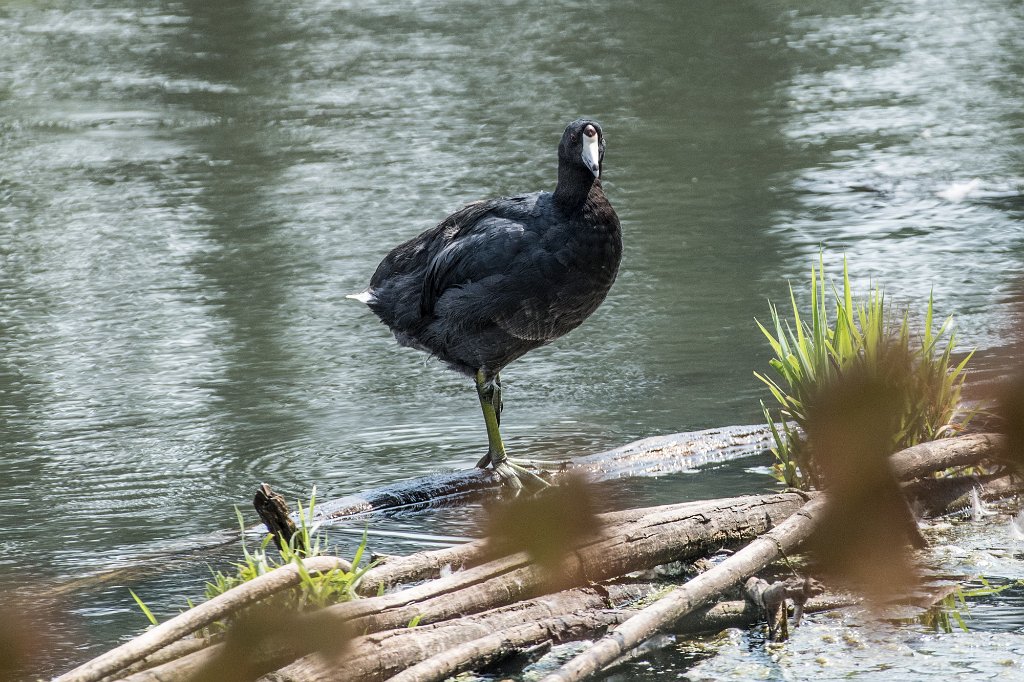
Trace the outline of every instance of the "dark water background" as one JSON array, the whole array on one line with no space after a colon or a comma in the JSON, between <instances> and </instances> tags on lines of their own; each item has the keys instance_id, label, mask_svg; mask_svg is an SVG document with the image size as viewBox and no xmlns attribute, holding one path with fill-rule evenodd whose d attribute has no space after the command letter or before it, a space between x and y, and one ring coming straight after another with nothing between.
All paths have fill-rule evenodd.
<instances>
[{"instance_id":1,"label":"dark water background","mask_svg":"<svg viewBox=\"0 0 1024 682\"><path fill-rule=\"evenodd\" d=\"M40 580L64 580L129 560L180 538L229 526L260 480L295 496L333 497L434 471L469 466L480 456L484 435L474 393L465 380L413 351L397 348L373 315L343 295L362 289L383 253L472 199L554 186L556 144L565 122L584 114L602 121L608 136L605 187L622 220L626 251L619 280L605 304L584 327L505 371L505 439L517 455L561 459L656 434L759 421L762 390L752 375L768 357L753 318L767 316L766 299L784 300L789 279L801 285L822 244L833 276L846 254L858 288L882 282L895 301L920 303L933 290L939 314L954 313L962 344L980 349L980 363L999 366L1011 344L1024 259L1024 5L1008 0L961 2L565 2L27 2L0 6L0 583L19 584L24 570ZM52 657L58 670L145 626L122 584L72 597ZM431 547L435 536L464 537L477 533L476 508L380 520L374 550L397 553ZM765 478L735 467L635 484L618 494L636 504L762 489ZM200 593L205 567L164 572L132 585L164 616Z\"/></svg>"}]
</instances>

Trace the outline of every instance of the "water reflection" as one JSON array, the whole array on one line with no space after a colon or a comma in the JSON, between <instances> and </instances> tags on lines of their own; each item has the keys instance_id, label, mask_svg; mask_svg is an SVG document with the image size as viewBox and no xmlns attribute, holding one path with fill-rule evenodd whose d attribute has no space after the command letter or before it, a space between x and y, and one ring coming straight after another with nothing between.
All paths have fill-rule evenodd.
<instances>
[{"instance_id":1,"label":"water reflection","mask_svg":"<svg viewBox=\"0 0 1024 682\"><path fill-rule=\"evenodd\" d=\"M854 16L796 15L787 38L797 70L780 92L786 111L783 132L791 144L817 156L817 163L803 165L788 176L799 202L773 220L773 232L799 252L814 252L822 242L832 247L831 261L845 251L864 285L869 278L889 284L897 299L921 301L933 287L939 309L957 313L962 333L981 346L1004 344L1008 330L1005 317L991 313L1004 299L1020 268L1021 241L1009 217L1018 216L1023 179L1019 155L1008 150L1020 147L1023 116L1014 102L1020 99L1024 52L1020 29L1024 19L1019 7L1001 2L984 2L964 8L951 4L871 3ZM946 190L969 185L974 189L957 198Z\"/></svg>"},{"instance_id":2,"label":"water reflection","mask_svg":"<svg viewBox=\"0 0 1024 682\"><path fill-rule=\"evenodd\" d=\"M831 3L646 4L424 2L405 7L383 2L106 2L57 6L22 3L0 7L0 159L0 445L3 545L0 576L34 565L62 578L133 556L178 536L227 526L261 479L289 494L332 496L476 460L483 435L472 389L462 378L394 343L374 317L342 296L362 288L383 253L472 199L554 186L556 143L565 122L584 113L602 121L609 136L606 188L624 223L626 252L619 281L597 315L572 335L517 362L506 371L506 438L519 455L562 459L657 433L757 420L760 389L750 373L768 358L752 319L785 294L787 278L801 279L822 242L832 263L846 251L860 283L872 276L900 298L921 298L933 285L941 312L958 311L962 338L983 348L1005 344L1009 286L1021 272L1023 11L1016 4L991 0L969 6L872 2L852 13ZM615 501L664 502L694 494L733 494L744 486L743 468L686 480L647 481L608 494ZM138 624L121 588L80 603L99 646ZM464 538L478 532L473 509L382 521L381 530ZM206 569L147 582L151 603L183 603ZM975 178L980 182L956 202L937 193ZM376 551L412 551L417 542L395 535Z\"/></svg>"}]
</instances>

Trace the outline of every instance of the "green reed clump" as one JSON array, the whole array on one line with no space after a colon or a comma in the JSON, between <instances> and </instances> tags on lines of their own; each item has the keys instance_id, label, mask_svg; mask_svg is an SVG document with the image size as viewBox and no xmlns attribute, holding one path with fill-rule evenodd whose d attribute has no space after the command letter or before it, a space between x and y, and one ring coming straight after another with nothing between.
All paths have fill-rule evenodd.
<instances>
[{"instance_id":1,"label":"green reed clump","mask_svg":"<svg viewBox=\"0 0 1024 682\"><path fill-rule=\"evenodd\" d=\"M768 387L778 404L775 412L762 405L774 439L775 477L791 486L805 488L821 483L806 436L807 414L812 413L817 400L853 370L882 379L898 398L890 452L960 431L970 417L957 420L964 369L973 352L955 364L952 357L956 339L950 316L934 329L932 296L926 304L923 329L912 332L908 311L892 314L881 288L872 287L864 300L853 299L845 258L841 290L825 276L822 255L817 266L810 269L810 321L802 317L791 286L790 291L791 319L785 319L774 304L769 303L772 321L771 329L758 322L775 355L769 362L777 376L773 378L754 372Z\"/></svg>"},{"instance_id":2,"label":"green reed clump","mask_svg":"<svg viewBox=\"0 0 1024 682\"><path fill-rule=\"evenodd\" d=\"M315 488L307 507L298 501L299 519L299 530L287 543L275 544L273 535L267 534L255 549L250 551L245 540L246 528L241 512L236 508L236 514L242 535L242 560L233 564L230 571L211 571L213 579L206 583L204 597L209 600L235 587L288 564L296 564L301 580L297 587L274 596L264 602L266 606L279 609L300 610L322 607L356 598L354 588L359 580L376 562L360 567L367 544L367 536L365 532L351 562L352 570L346 571L339 568L320 573L310 573L305 568L304 559L328 555L326 542L313 523L313 513L315 505ZM151 624L156 625L157 621L148 606L132 591L133 598ZM227 624L221 623L214 626L213 630L222 630ZM195 605L188 599L189 608Z\"/></svg>"},{"instance_id":3,"label":"green reed clump","mask_svg":"<svg viewBox=\"0 0 1024 682\"><path fill-rule=\"evenodd\" d=\"M301 609L321 607L355 598L354 585L374 564L359 568L368 541L365 532L352 560L352 571L337 569L322 573L311 574L305 570L303 559L327 555L326 543L313 524L315 488L307 505L298 502L299 528L295 535L279 548L273 544L273 535L267 534L256 549L250 551L245 542L245 528L241 512L235 509L242 532L243 560L234 564L234 572L213 572L213 580L206 583L205 596L208 600L234 587L282 566L293 563L298 567L300 583L297 589L284 593L279 597L285 602L277 605Z\"/></svg>"}]
</instances>

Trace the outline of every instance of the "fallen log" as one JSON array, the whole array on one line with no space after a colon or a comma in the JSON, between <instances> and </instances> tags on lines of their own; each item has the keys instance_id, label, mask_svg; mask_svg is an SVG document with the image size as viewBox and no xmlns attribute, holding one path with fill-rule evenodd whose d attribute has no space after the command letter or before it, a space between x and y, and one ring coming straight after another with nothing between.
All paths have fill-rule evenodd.
<instances>
[{"instance_id":1,"label":"fallen log","mask_svg":"<svg viewBox=\"0 0 1024 682\"><path fill-rule=\"evenodd\" d=\"M174 642L267 597L299 584L301 575L296 564L289 564L241 585L152 628L134 639L57 678L54 682L81 682L98 680L121 671L136 662ZM324 572L337 569L351 571L351 563L336 557L315 557L304 562L307 572Z\"/></svg>"},{"instance_id":2,"label":"fallen log","mask_svg":"<svg viewBox=\"0 0 1024 682\"><path fill-rule=\"evenodd\" d=\"M309 615L311 621L327 628L343 623L371 633L398 630L413 632L404 628L414 617L424 624L453 625L460 617L532 597L552 588L551 577L522 554L488 560L486 544L480 542L405 558L395 558L369 572L358 590L375 594L377 589L437 574L445 565L468 566L466 571L392 594L340 604ZM776 526L802 505L807 497L794 493L707 501L612 513L603 517L609 525L602 535L579 548L566 560L564 580L581 584L618 575L743 542L770 529L778 535ZM985 435L949 439L938 446L899 453L891 459L900 479L954 466L968 466L991 453L999 438ZM135 679L181 679L217 656L217 645L157 667ZM286 666L275 679L334 679L338 673L313 656ZM304 652L298 648L276 664L280 666ZM775 547L772 534L764 540Z\"/></svg>"},{"instance_id":3,"label":"fallen log","mask_svg":"<svg viewBox=\"0 0 1024 682\"><path fill-rule=\"evenodd\" d=\"M485 539L454 547L424 552L402 557L391 557L383 564L369 570L355 587L357 594L373 597L383 590L400 584L438 577L443 569L458 570L485 562L489 555ZM611 512L601 515L602 522L608 526L638 520L644 516L644 512L655 513L688 512L695 514L711 513L726 500L715 500L666 505L644 509L634 509L617 512ZM209 652L201 653L197 650L204 647L188 647L189 651L183 651L180 657L152 657L148 665L134 667L132 673L166 664L169 668L185 666L190 670L198 669L207 664L212 656ZM179 658L184 658L186 653L196 653L186 662L174 662ZM206 647L219 643L213 640L206 640ZM516 580L519 576L513 576L511 580ZM399 620L407 614L400 614Z\"/></svg>"},{"instance_id":4,"label":"fallen log","mask_svg":"<svg viewBox=\"0 0 1024 682\"><path fill-rule=\"evenodd\" d=\"M689 470L704 464L736 459L765 451L771 443L771 433L766 425L743 425L645 438L607 451L553 463L554 470L546 472L553 478L568 470L587 473L588 479L595 482L634 476L660 476ZM338 519L383 511L463 504L478 499L500 488L500 481L491 469L472 469L432 475L409 480L318 504L315 513L316 520Z\"/></svg>"},{"instance_id":5,"label":"fallen log","mask_svg":"<svg viewBox=\"0 0 1024 682\"><path fill-rule=\"evenodd\" d=\"M223 640L219 635L201 636L195 635L176 641L128 666L114 675L102 679L121 679L136 673L156 667L182 658L195 652L203 650Z\"/></svg>"},{"instance_id":6,"label":"fallen log","mask_svg":"<svg viewBox=\"0 0 1024 682\"><path fill-rule=\"evenodd\" d=\"M568 462L555 464L560 469L552 474L558 476L563 468L580 468L597 481L634 476L658 476L692 469L706 463L732 460L764 452L770 444L770 430L764 425L741 425L646 438L603 452L575 458ZM316 521L336 521L392 511L411 511L470 503L493 494L499 487L499 482L490 469L472 469L444 472L393 484L318 504L313 515ZM48 595L57 597L118 582L122 583L140 575L151 573L154 566L166 567L238 541L242 535L235 528L177 540L158 550L120 566L46 588ZM254 530L266 531L265 526Z\"/></svg>"},{"instance_id":7,"label":"fallen log","mask_svg":"<svg viewBox=\"0 0 1024 682\"><path fill-rule=\"evenodd\" d=\"M357 593L363 596L375 596L382 590L392 589L400 584L439 577L443 570L457 570L477 565L491 557L487 539L480 539L452 547L416 553L411 555L383 557L381 564L364 575L356 588ZM637 520L645 516L662 511L676 513L711 513L724 502L728 503L727 499L705 500L643 508L637 508L599 514L599 520L604 527Z\"/></svg>"},{"instance_id":8,"label":"fallen log","mask_svg":"<svg viewBox=\"0 0 1024 682\"><path fill-rule=\"evenodd\" d=\"M942 470L975 465L984 459L995 459L1005 446L1005 437L999 434L989 433L981 433L938 440L919 444L905 449L892 455L889 460L892 470L899 481L904 481L922 477Z\"/></svg>"},{"instance_id":9,"label":"fallen log","mask_svg":"<svg viewBox=\"0 0 1024 682\"><path fill-rule=\"evenodd\" d=\"M598 581L677 560L691 559L752 539L794 512L806 498L795 492L656 507L650 514L637 516L635 510L626 515L630 519L606 528L601 537L571 553L559 582L564 587ZM550 573L532 562L525 552L491 561L415 587L377 597L341 603L310 614L314 628L337 629L341 625L359 632L377 632L403 627L415 618L425 625L538 596L552 587ZM150 670L148 676L136 679L182 679L194 675L218 655L220 644ZM296 679L316 680L322 663L315 657ZM296 649L295 658L310 652Z\"/></svg>"},{"instance_id":10,"label":"fallen log","mask_svg":"<svg viewBox=\"0 0 1024 682\"><path fill-rule=\"evenodd\" d=\"M590 677L657 632L708 602L713 596L735 586L780 557L792 551L809 537L827 502L826 495L818 495L782 524L756 539L732 556L667 595L624 622L555 672L543 678L541 682L573 682Z\"/></svg>"},{"instance_id":11,"label":"fallen log","mask_svg":"<svg viewBox=\"0 0 1024 682\"><path fill-rule=\"evenodd\" d=\"M349 678L368 682L387 679L416 663L469 641L488 636L496 632L506 633L511 629L527 623L554 622L577 613L611 612L616 607L621 607L649 596L661 588L657 583L645 582L592 587L575 588L456 619L452 621L391 630L365 636L353 643L354 655L345 658L343 669ZM287 667L276 673L273 677L279 681L308 679L306 665L300 664ZM521 636L510 648L518 648L522 642L540 641L537 637ZM578 629L584 624L570 625L566 622L567 629ZM555 637L562 628L554 627L550 634ZM590 621L591 625L601 627L598 621Z\"/></svg>"},{"instance_id":12,"label":"fallen log","mask_svg":"<svg viewBox=\"0 0 1024 682\"><path fill-rule=\"evenodd\" d=\"M811 500L790 518L719 564L700 575L624 622L555 672L543 678L542 682L577 682L590 677L651 636L704 604L715 595L733 587L763 569L778 558L794 551L809 537L821 519L828 502L828 494L824 493ZM906 480L949 468L977 463L981 458L999 452L1004 439L994 434L978 434L917 445L894 454L888 461L897 479Z\"/></svg>"},{"instance_id":13,"label":"fallen log","mask_svg":"<svg viewBox=\"0 0 1024 682\"><path fill-rule=\"evenodd\" d=\"M527 647L536 646L538 642L549 641L555 644L586 639L622 622L639 610L635 607L587 611L580 610L566 615L518 625L508 629L492 631L482 637L440 650L434 655L404 669L392 677L364 677L352 678L374 682L385 679L389 682L440 682L461 673L492 665ZM729 601L698 609L676 625L674 635L692 635L756 623L760 615L758 609L748 601ZM833 610L855 604L858 600L848 597L829 597L808 600L803 606L804 613Z\"/></svg>"}]
</instances>

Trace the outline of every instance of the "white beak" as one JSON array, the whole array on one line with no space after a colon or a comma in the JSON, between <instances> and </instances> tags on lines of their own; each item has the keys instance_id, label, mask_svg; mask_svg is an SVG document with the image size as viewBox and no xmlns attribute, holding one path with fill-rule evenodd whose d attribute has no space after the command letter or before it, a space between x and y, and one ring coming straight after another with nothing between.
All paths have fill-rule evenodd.
<instances>
[{"instance_id":1,"label":"white beak","mask_svg":"<svg viewBox=\"0 0 1024 682\"><path fill-rule=\"evenodd\" d=\"M582 157L586 165L596 177L600 178L600 158L599 139L597 134L592 137L583 137L583 146Z\"/></svg>"}]
</instances>

